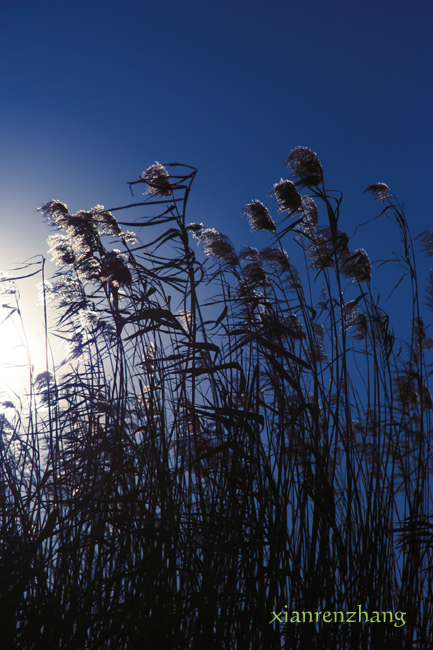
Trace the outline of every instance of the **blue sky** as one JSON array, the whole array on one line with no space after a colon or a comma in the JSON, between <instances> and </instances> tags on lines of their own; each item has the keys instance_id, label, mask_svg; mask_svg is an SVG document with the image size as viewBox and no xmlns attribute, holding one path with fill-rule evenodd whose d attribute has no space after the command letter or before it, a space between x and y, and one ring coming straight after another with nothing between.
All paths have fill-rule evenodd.
<instances>
[{"instance_id":1,"label":"blue sky","mask_svg":"<svg viewBox=\"0 0 433 650\"><path fill-rule=\"evenodd\" d=\"M317 152L323 164L327 186L344 191L341 228L349 232L378 211L371 198L362 194L366 186L377 181L386 182L405 204L414 235L430 225L432 120L433 6L430 0L366 0L362 3L345 0L218 0L160 1L67 0L2 0L0 7L0 120L2 135L0 151L0 268L9 269L11 264L46 250L47 227L34 210L53 197L67 202L74 211L100 204L110 207L131 200L126 182L134 179L153 162L185 162L200 169L190 201L190 219L220 229L239 246L255 242L240 214L245 204L255 198L264 201L273 184L285 176L284 160L291 149L301 144ZM380 257L388 227L378 224L375 236L359 234L356 244L364 246L373 258Z\"/></svg>"}]
</instances>

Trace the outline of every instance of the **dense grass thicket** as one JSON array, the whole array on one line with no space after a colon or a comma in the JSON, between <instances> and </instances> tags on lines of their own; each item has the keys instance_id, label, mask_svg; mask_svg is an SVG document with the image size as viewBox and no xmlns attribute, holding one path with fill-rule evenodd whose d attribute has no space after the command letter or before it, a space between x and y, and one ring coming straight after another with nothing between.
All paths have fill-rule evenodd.
<instances>
[{"instance_id":1,"label":"dense grass thicket","mask_svg":"<svg viewBox=\"0 0 433 650\"><path fill-rule=\"evenodd\" d=\"M32 378L27 404L20 409L6 396L2 403L0 486L1 542L0 579L1 648L18 650L247 649L430 649L433 645L432 422L432 398L427 384L432 371L427 311L433 309L433 273L426 289L419 288L412 237L401 205L386 185L379 183L368 188L401 240L401 250L393 254L401 269L396 281L408 335L402 340L371 281L372 265L365 249L353 249L340 221L341 194L326 189L320 160L310 150L299 147L287 156L290 179L275 184L269 201L279 208L275 215L259 200L254 200L243 210L259 247L236 250L228 238L214 229L187 221L186 206L196 169L181 165L152 165L130 186L145 192L138 203L108 210L101 206L73 214L57 199L40 209L54 230L49 239L50 253L61 269L49 282L42 278L41 293L46 321L47 369ZM391 622L271 623L275 612L354 611L359 607L368 612L405 612L398 625ZM16 288L11 278L2 277L3 302L16 300ZM65 362L51 363L50 341L65 344ZM433 255L433 231L420 237L425 253Z\"/></svg>"}]
</instances>

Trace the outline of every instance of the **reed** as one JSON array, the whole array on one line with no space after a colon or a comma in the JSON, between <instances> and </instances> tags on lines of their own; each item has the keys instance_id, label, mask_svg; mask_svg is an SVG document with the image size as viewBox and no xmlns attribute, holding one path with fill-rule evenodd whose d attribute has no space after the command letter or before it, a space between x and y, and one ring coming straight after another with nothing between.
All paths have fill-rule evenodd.
<instances>
[{"instance_id":1,"label":"reed","mask_svg":"<svg viewBox=\"0 0 433 650\"><path fill-rule=\"evenodd\" d=\"M412 648L422 650L433 647L432 531L430 349L433 343L424 324L424 309L432 309L433 283L430 276L424 307L418 284L414 246L402 206L386 185L380 183L367 188L401 238L399 264L405 268L406 282L395 287L408 314L406 339L396 336L390 315L371 281L374 267L364 249L353 249L341 222L342 194L326 190L321 162L311 150L298 147L286 159L291 180L281 180L270 192L278 211L255 199L243 209L259 246L236 251L229 238L212 228L187 221L187 201L197 169L182 165L151 165L130 187L144 189L143 199L125 206L106 209L102 206L72 214L61 201L52 201L40 209L55 231L49 238L50 253L60 269L48 283L42 276L42 301L46 316L46 371L32 378L27 408L14 408L6 398L1 419L1 608L3 647L30 650L170 648L182 649L287 648ZM354 611L359 607L368 612L405 612L404 623L271 623L275 612ZM65 346L65 360L53 365L48 346L55 338ZM425 253L433 255L433 232L420 236ZM49 327L50 304L55 306L56 322Z\"/></svg>"}]
</instances>

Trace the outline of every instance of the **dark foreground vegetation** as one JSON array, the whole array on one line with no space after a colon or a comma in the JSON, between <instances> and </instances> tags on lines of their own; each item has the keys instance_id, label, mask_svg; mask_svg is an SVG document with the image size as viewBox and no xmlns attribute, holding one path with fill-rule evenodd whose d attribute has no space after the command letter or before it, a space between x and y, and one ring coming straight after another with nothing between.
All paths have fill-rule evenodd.
<instances>
[{"instance_id":1,"label":"dark foreground vegetation","mask_svg":"<svg viewBox=\"0 0 433 650\"><path fill-rule=\"evenodd\" d=\"M73 214L57 199L40 208L55 230L48 243L61 270L40 288L47 326L47 371L32 377L28 404L20 409L6 396L2 404L0 487L1 541L0 580L1 648L21 650L238 649L428 649L433 647L433 535L431 483L432 439L429 348L433 346L420 312L433 306L433 274L425 291L418 288L412 240L401 205L384 183L368 188L401 240L396 281L406 322L406 339L397 333L371 281L372 265L364 249L353 250L340 219L341 194L325 190L321 163L309 149L296 148L286 160L291 178L274 186L272 202L278 202L279 225L258 199L246 206L245 215L262 246L236 251L227 237L213 229L186 222L186 204L196 170L182 165L151 165L130 188L146 192L138 203L109 210L100 206ZM356 612L355 622L334 621L292 622L304 612ZM66 361L54 368L48 347L52 341L65 343ZM11 279L3 278L3 302L13 305L17 291ZM426 253L433 254L433 232L420 238ZM49 313L54 305L57 321L48 332ZM139 232L142 243L136 242L128 226Z\"/></svg>"}]
</instances>

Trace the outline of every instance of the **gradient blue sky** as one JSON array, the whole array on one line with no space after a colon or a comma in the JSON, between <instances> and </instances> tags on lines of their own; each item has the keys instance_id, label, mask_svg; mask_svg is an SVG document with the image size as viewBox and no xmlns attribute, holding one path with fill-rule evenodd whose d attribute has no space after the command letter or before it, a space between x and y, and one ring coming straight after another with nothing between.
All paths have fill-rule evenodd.
<instances>
[{"instance_id":1,"label":"gradient blue sky","mask_svg":"<svg viewBox=\"0 0 433 650\"><path fill-rule=\"evenodd\" d=\"M431 224L430 206L432 130L433 4L430 0L363 0L260 0L117 1L111 0L0 0L1 141L0 154L0 269L46 250L47 227L34 210L53 197L67 202L72 210L88 208L98 203L110 207L131 200L126 182L134 179L155 160L184 162L200 168L190 203L189 220L216 227L231 237L237 246L255 242L240 214L244 205L254 198L264 200L272 185L285 175L284 158L297 144L316 150L324 167L327 185L345 192L341 227L350 234L356 225L377 213L377 206L362 192L368 184L385 181L405 203L414 235ZM365 247L373 258L380 256L388 226L378 225L376 237L359 235L356 243Z\"/></svg>"}]
</instances>

